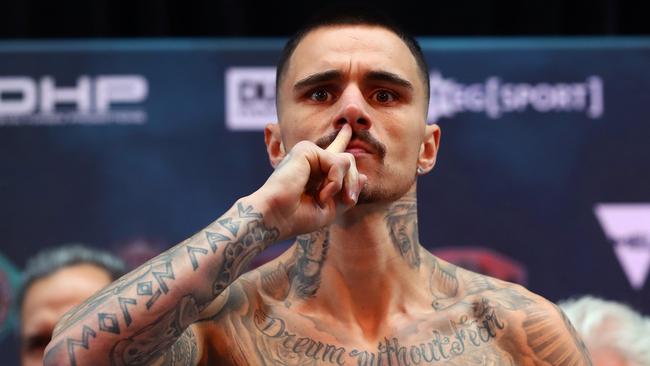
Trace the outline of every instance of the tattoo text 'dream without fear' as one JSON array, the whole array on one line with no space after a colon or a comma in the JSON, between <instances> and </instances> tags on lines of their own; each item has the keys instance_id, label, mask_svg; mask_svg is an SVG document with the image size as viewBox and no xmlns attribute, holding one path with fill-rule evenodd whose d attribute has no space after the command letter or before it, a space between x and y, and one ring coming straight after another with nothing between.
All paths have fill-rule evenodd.
<instances>
[{"instance_id":1,"label":"tattoo text 'dream without fear'","mask_svg":"<svg viewBox=\"0 0 650 366\"><path fill-rule=\"evenodd\" d=\"M343 347L321 342L308 337L302 337L289 331L286 326L286 322L281 318L269 316L261 311L256 311L254 319L257 330L264 336L260 341L267 343L267 348L276 354L268 356L275 357L290 354L301 359L309 359L330 364L346 365L346 356L354 359L356 366L387 365L403 366L412 365L422 365L442 363L463 355L468 351L475 350L497 337L498 332L504 329L505 325L498 317L494 309L487 309L479 319L470 319L466 316L461 317L458 322L449 320L451 335L446 335L438 330L432 330L431 337L427 340L415 345L403 346L396 337L386 337L377 346L375 351L369 350L347 349Z\"/></svg>"}]
</instances>

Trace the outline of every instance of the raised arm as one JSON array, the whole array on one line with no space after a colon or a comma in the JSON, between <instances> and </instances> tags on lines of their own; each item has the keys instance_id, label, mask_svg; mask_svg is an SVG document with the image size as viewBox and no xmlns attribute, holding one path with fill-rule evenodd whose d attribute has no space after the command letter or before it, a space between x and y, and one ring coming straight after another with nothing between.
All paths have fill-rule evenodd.
<instances>
[{"instance_id":1,"label":"raised arm","mask_svg":"<svg viewBox=\"0 0 650 366\"><path fill-rule=\"evenodd\" d=\"M309 142L303 142L296 145L263 186L256 192L237 201L231 209L203 230L124 276L63 316L55 329L52 339L45 352L44 365L146 365L173 358L168 364L194 365L201 357L200 333L196 335L190 324L219 310L209 306L246 268L250 260L270 244L287 237L314 231L334 220L337 214L353 206L365 181L365 176L358 176L352 155L343 153L352 133L347 125L326 151Z\"/></svg>"},{"instance_id":2,"label":"raised arm","mask_svg":"<svg viewBox=\"0 0 650 366\"><path fill-rule=\"evenodd\" d=\"M190 325L201 317L208 306L244 269L249 260L280 236L278 229L265 224L263 215L251 200L242 199L220 218L197 234L156 257L112 284L66 314L58 323L44 360L45 365L55 364L86 365L107 364L116 365L149 364L167 351L174 351L171 347ZM190 329L180 342L191 342L188 349L197 349L195 336ZM198 351L176 356L186 358L182 364L194 364L198 358Z\"/></svg>"}]
</instances>

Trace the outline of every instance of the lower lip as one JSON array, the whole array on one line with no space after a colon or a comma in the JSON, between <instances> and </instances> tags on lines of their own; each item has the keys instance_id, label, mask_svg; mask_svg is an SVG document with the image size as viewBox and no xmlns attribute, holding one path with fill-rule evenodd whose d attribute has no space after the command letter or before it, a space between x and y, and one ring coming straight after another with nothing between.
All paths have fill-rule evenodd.
<instances>
[{"instance_id":1,"label":"lower lip","mask_svg":"<svg viewBox=\"0 0 650 366\"><path fill-rule=\"evenodd\" d=\"M350 149L346 149L345 152L349 153L356 157L362 156L365 155L370 155L366 150L357 148L354 148Z\"/></svg>"}]
</instances>

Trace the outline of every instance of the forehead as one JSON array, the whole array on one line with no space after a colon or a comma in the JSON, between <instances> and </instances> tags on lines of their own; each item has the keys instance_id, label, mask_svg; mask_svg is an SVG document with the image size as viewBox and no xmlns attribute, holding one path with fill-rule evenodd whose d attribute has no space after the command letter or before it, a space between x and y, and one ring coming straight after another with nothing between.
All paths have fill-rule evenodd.
<instances>
[{"instance_id":1,"label":"forehead","mask_svg":"<svg viewBox=\"0 0 650 366\"><path fill-rule=\"evenodd\" d=\"M104 270L94 265L86 264L80 264L63 268L43 278L34 281L26 291L22 311L23 315L35 312L42 308L52 308L67 307L79 303L111 282L110 275Z\"/></svg>"},{"instance_id":2,"label":"forehead","mask_svg":"<svg viewBox=\"0 0 650 366\"><path fill-rule=\"evenodd\" d=\"M418 67L415 58L403 40L390 30L379 26L359 25L339 25L335 26L325 26L314 29L303 38L294 51L289 62L285 79L290 82L312 74L326 70L334 69L346 72L362 72L370 70L383 70L402 76L414 84L418 76Z\"/></svg>"}]
</instances>

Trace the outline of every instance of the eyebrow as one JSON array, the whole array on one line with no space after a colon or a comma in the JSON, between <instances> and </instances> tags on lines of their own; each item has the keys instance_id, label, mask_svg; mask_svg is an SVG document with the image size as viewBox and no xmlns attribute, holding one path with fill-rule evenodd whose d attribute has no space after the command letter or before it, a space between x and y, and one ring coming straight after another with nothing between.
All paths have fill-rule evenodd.
<instances>
[{"instance_id":1,"label":"eyebrow","mask_svg":"<svg viewBox=\"0 0 650 366\"><path fill-rule=\"evenodd\" d=\"M364 81L383 82L387 82L410 90L414 90L412 83L398 75L387 71L369 71L364 78Z\"/></svg>"},{"instance_id":2,"label":"eyebrow","mask_svg":"<svg viewBox=\"0 0 650 366\"><path fill-rule=\"evenodd\" d=\"M295 83L293 89L296 91L327 82L338 81L343 79L343 74L337 70L329 70L322 72L313 74L306 77ZM386 71L369 71L364 77L364 82L387 82L410 90L414 90L413 84L400 76L394 73Z\"/></svg>"},{"instance_id":3,"label":"eyebrow","mask_svg":"<svg viewBox=\"0 0 650 366\"><path fill-rule=\"evenodd\" d=\"M313 74L304 78L299 81L295 83L293 89L295 91L307 88L311 86L317 85L322 83L342 80L343 76L341 72L337 70L329 70L322 72Z\"/></svg>"}]
</instances>

